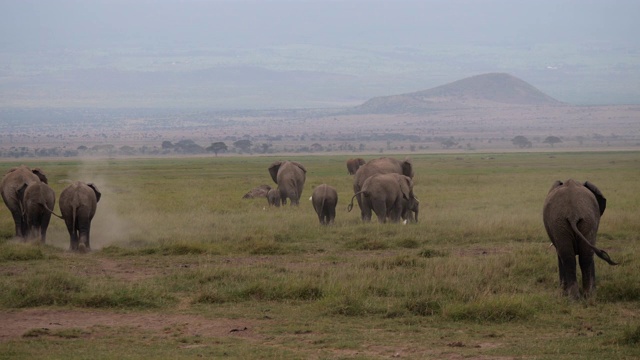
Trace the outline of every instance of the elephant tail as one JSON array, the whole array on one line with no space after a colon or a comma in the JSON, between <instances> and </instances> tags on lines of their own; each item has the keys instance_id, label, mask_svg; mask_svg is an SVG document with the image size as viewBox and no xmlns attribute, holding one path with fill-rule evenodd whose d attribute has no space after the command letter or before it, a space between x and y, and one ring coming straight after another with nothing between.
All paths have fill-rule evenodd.
<instances>
[{"instance_id":1,"label":"elephant tail","mask_svg":"<svg viewBox=\"0 0 640 360\"><path fill-rule=\"evenodd\" d=\"M41 203L42 206L49 212L53 215L61 219L63 219L63 217L62 216L55 213L54 210L50 209L49 208L46 203Z\"/></svg>"},{"instance_id":2,"label":"elephant tail","mask_svg":"<svg viewBox=\"0 0 640 360\"><path fill-rule=\"evenodd\" d=\"M614 262L610 257L606 251L599 249L589 242L579 230L577 226L577 221L568 220L574 233L579 237L582 242L583 242L593 250L596 255L611 265L618 265L618 263Z\"/></svg>"},{"instance_id":3,"label":"elephant tail","mask_svg":"<svg viewBox=\"0 0 640 360\"><path fill-rule=\"evenodd\" d=\"M353 206L353 201L356 196L364 192L365 191L360 191L356 193L355 193L351 199L350 203L347 208L347 211L350 212L352 210Z\"/></svg>"}]
</instances>

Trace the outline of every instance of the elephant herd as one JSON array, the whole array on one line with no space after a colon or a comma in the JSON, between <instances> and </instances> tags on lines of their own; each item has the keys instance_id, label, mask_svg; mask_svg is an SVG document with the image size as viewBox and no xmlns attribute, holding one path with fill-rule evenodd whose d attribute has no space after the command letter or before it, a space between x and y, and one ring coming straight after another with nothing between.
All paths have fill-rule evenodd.
<instances>
[{"instance_id":1,"label":"elephant herd","mask_svg":"<svg viewBox=\"0 0 640 360\"><path fill-rule=\"evenodd\" d=\"M543 221L545 229L557 253L559 277L564 293L576 298L580 296L580 289L577 283L576 255L582 275L582 293L588 297L595 288L595 273L594 254L612 265L617 265L606 252L596 247L596 238L600 219L606 209L606 199L598 188L589 181L582 183L570 179L564 182L558 181L554 182L546 197L543 208ZM94 184L77 181L71 183L60 193L59 200L60 215L53 213L56 198L45 174L39 169L22 165L7 171L0 184L0 193L14 220L16 238L38 238L43 244L52 213L64 220L70 236L70 248L75 251L90 250L90 228L101 194ZM350 159L347 163L348 172L353 175L353 188L354 194L348 207L350 212L355 198L360 208L362 221L369 222L374 212L379 222L417 221L419 202L413 192L414 169L410 159L401 160L385 157L366 162L362 159ZM306 178L307 169L300 163L293 161L277 161L269 166L268 171L277 188L266 186L258 190L265 194L270 205L279 206L289 200L291 205L298 206ZM323 183L313 190L311 201L320 223L324 225L334 223L338 198L336 188Z\"/></svg>"},{"instance_id":2,"label":"elephant herd","mask_svg":"<svg viewBox=\"0 0 640 360\"><path fill-rule=\"evenodd\" d=\"M617 265L605 251L595 247L600 218L606 209L606 200L601 191L591 182L580 183L570 179L564 182L558 181L554 182L546 197L543 208L543 221L545 229L557 253L560 283L564 293L574 298L580 297L580 289L577 282L576 265L576 255L582 274L582 292L586 298L595 290L595 271L594 254L612 265ZM412 219L417 222L419 203L413 192L413 183L414 171L411 161L383 157L367 162L360 158L347 160L347 172L354 176L353 188L354 194L348 207L349 212L353 206L353 199L356 198L361 211L361 219L366 222L371 221L372 211L376 214L379 222L383 223L388 220L395 222ZM306 169L301 164L294 162L275 162L268 170L279 188L269 191L268 199L270 204L286 203L286 198L290 197L292 205L297 205L305 179ZM311 199L321 224L328 224L334 222L337 193L333 187L323 184L314 189Z\"/></svg>"},{"instance_id":3,"label":"elephant herd","mask_svg":"<svg viewBox=\"0 0 640 360\"><path fill-rule=\"evenodd\" d=\"M77 181L71 183L60 192L59 205L61 216L52 212L55 204L55 192L48 184L48 180L45 174L38 168L31 169L24 165L8 170L0 184L0 192L3 200L14 220L16 237L25 239L32 238L38 238L42 244L46 241L46 233L52 214L64 220L70 236L70 248L75 251L90 250L90 228L101 194L94 184Z\"/></svg>"},{"instance_id":4,"label":"elephant herd","mask_svg":"<svg viewBox=\"0 0 640 360\"><path fill-rule=\"evenodd\" d=\"M419 202L413 192L413 168L410 160L401 161L393 158L384 157L366 162L362 159L350 159L347 163L348 172L354 175L353 195L348 210L352 210L354 197L361 208L361 217L363 221L368 222L372 219L372 212L376 214L379 222L417 221L419 209ZM306 169L301 163L293 161L275 161L268 169L272 179L278 186L267 191L266 197L270 206L286 205L288 199L293 207L298 205L306 178ZM310 200L321 224L325 225L334 223L336 214L335 210L338 200L338 194L335 188L326 184L321 184L314 189Z\"/></svg>"}]
</instances>

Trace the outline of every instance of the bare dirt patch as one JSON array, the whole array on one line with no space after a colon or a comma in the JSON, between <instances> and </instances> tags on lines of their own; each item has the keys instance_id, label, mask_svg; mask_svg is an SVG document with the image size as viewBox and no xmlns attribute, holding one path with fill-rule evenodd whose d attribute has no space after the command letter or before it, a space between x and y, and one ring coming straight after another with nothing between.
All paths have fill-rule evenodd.
<instances>
[{"instance_id":1,"label":"bare dirt patch","mask_svg":"<svg viewBox=\"0 0 640 360\"><path fill-rule=\"evenodd\" d=\"M32 330L41 330L45 333L71 329L78 329L90 332L91 328L99 326L111 328L133 327L159 334L170 332L178 332L183 336L219 337L236 336L251 338L257 336L253 331L256 322L244 319L208 319L202 316L177 314L173 315L163 314L133 313L117 313L100 311L42 309L30 309L17 311L6 311L0 312L0 342L13 340L21 337Z\"/></svg>"}]
</instances>

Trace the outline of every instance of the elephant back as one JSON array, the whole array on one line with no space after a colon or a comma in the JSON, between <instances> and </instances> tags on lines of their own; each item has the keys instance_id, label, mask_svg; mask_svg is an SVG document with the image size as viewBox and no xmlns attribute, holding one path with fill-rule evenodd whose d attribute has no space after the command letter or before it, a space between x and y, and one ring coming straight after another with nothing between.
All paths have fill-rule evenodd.
<instances>
[{"instance_id":1,"label":"elephant back","mask_svg":"<svg viewBox=\"0 0 640 360\"><path fill-rule=\"evenodd\" d=\"M75 208L88 205L94 212L97 203L100 199L100 193L93 184L88 184L78 181L76 181L69 185L61 192L59 200L61 211L65 212Z\"/></svg>"},{"instance_id":2,"label":"elephant back","mask_svg":"<svg viewBox=\"0 0 640 360\"><path fill-rule=\"evenodd\" d=\"M357 170L354 179L354 191L359 191L364 184L365 180L374 175L379 174L383 174L394 173L407 176L413 179L414 173L411 160L407 159L401 161L394 158L383 157L372 160L366 163Z\"/></svg>"},{"instance_id":3,"label":"elephant back","mask_svg":"<svg viewBox=\"0 0 640 360\"><path fill-rule=\"evenodd\" d=\"M12 197L16 194L18 190L26 184L27 185L40 182L41 178L28 167L24 165L18 166L20 167L10 169L4 176L0 185L0 190L2 193L2 197L6 200L5 196Z\"/></svg>"},{"instance_id":4,"label":"elephant back","mask_svg":"<svg viewBox=\"0 0 640 360\"><path fill-rule=\"evenodd\" d=\"M24 199L29 199L30 201L34 201L40 204L46 204L51 210L55 204L55 192L51 187L44 183L40 182L35 182L37 183L33 183L26 188L24 195Z\"/></svg>"},{"instance_id":5,"label":"elephant back","mask_svg":"<svg viewBox=\"0 0 640 360\"><path fill-rule=\"evenodd\" d=\"M571 220L586 219L597 223L606 206L606 200L597 188L592 184L587 182L584 185L572 179L563 182L557 181L553 184L545 200L543 211L544 217L546 221L553 221L553 219L564 218Z\"/></svg>"}]
</instances>

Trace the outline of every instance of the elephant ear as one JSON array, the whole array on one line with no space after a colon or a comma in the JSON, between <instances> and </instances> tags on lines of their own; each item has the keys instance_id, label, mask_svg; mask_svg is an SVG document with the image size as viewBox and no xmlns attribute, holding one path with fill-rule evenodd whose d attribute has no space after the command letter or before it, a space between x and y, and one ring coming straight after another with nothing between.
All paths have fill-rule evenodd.
<instances>
[{"instance_id":1,"label":"elephant ear","mask_svg":"<svg viewBox=\"0 0 640 360\"><path fill-rule=\"evenodd\" d=\"M548 192L549 193L555 189L563 185L563 182L558 180L556 180L552 185Z\"/></svg>"},{"instance_id":2,"label":"elephant ear","mask_svg":"<svg viewBox=\"0 0 640 360\"><path fill-rule=\"evenodd\" d=\"M293 164L299 168L306 174L307 170L306 169L301 163L293 161L289 161Z\"/></svg>"},{"instance_id":3,"label":"elephant ear","mask_svg":"<svg viewBox=\"0 0 640 360\"><path fill-rule=\"evenodd\" d=\"M273 163L272 163L268 169L268 170L273 181L277 184L277 174L279 169L282 164L282 161L277 161Z\"/></svg>"},{"instance_id":4,"label":"elephant ear","mask_svg":"<svg viewBox=\"0 0 640 360\"><path fill-rule=\"evenodd\" d=\"M412 181L408 176L400 176L398 177L399 181L399 185L404 199L408 200L411 199L412 195L413 182Z\"/></svg>"},{"instance_id":5,"label":"elephant ear","mask_svg":"<svg viewBox=\"0 0 640 360\"><path fill-rule=\"evenodd\" d=\"M600 213L602 216L606 208L606 199L598 188L592 183L588 181L584 182L584 186L592 192L596 198L599 207Z\"/></svg>"},{"instance_id":6,"label":"elephant ear","mask_svg":"<svg viewBox=\"0 0 640 360\"><path fill-rule=\"evenodd\" d=\"M405 158L405 160L401 162L402 172L402 174L409 177L409 178L413 178L414 177L414 173L411 159L407 158Z\"/></svg>"},{"instance_id":7,"label":"elephant ear","mask_svg":"<svg viewBox=\"0 0 640 360\"><path fill-rule=\"evenodd\" d=\"M31 171L36 175L37 175L41 182L48 184L48 180L46 176L43 171L39 168L35 168Z\"/></svg>"},{"instance_id":8,"label":"elephant ear","mask_svg":"<svg viewBox=\"0 0 640 360\"><path fill-rule=\"evenodd\" d=\"M92 183L88 183L87 186L89 186L94 192L96 196L96 201L99 202L101 197L101 194L96 185Z\"/></svg>"}]
</instances>

